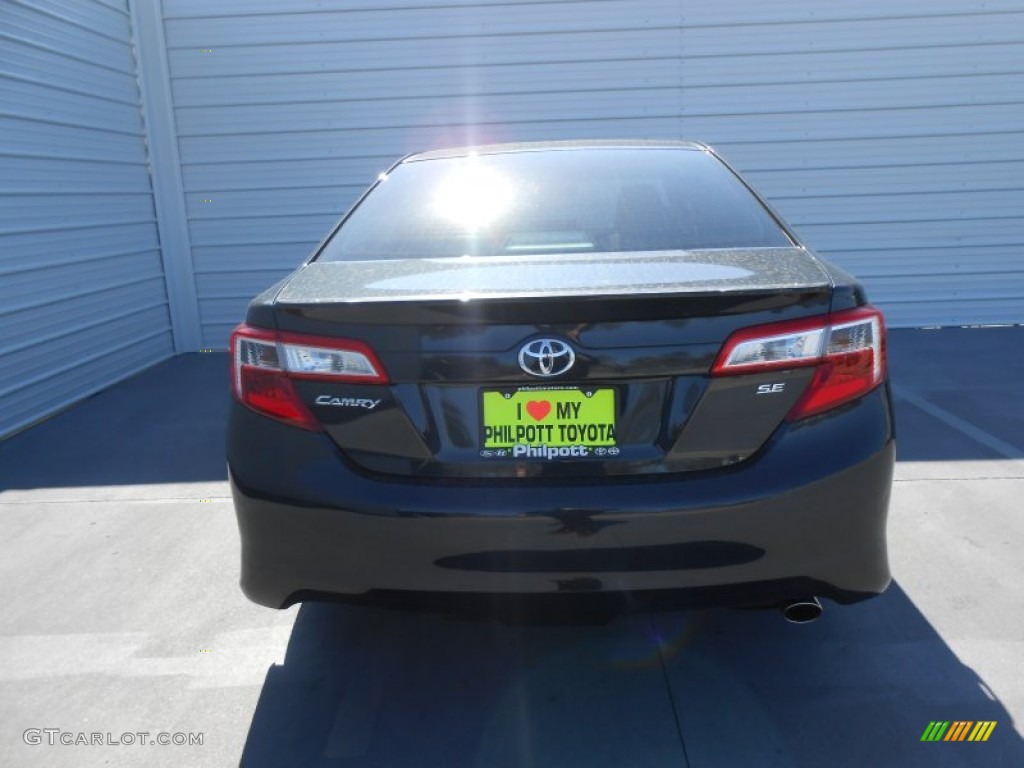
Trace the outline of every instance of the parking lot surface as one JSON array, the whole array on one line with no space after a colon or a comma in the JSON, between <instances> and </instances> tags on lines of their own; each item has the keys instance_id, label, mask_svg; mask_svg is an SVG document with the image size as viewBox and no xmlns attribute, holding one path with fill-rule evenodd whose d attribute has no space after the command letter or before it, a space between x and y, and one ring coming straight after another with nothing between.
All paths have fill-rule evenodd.
<instances>
[{"instance_id":1,"label":"parking lot surface","mask_svg":"<svg viewBox=\"0 0 1024 768\"><path fill-rule=\"evenodd\" d=\"M831 605L814 625L789 626L776 611L705 610L631 614L599 626L525 626L325 603L274 611L249 604L238 590L238 541L222 455L229 372L225 354L185 355L120 384L0 444L0 601L0 766L32 766L463 766L1014 766L1024 762L1024 327L891 331L890 360L898 423L899 457L888 531L894 583L884 596L850 607ZM996 721L988 742L921 742L922 733L934 721ZM202 744L154 744L158 739L183 740L200 734Z\"/></svg>"}]
</instances>

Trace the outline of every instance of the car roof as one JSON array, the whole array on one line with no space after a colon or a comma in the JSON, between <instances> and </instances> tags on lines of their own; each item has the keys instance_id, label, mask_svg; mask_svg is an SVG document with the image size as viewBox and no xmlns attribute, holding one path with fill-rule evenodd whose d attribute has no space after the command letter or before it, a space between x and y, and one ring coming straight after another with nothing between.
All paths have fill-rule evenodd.
<instances>
[{"instance_id":1,"label":"car roof","mask_svg":"<svg viewBox=\"0 0 1024 768\"><path fill-rule=\"evenodd\" d=\"M699 142L671 140L571 140L524 142L488 144L448 148L422 152L407 156L402 162L410 162L475 155L558 150L598 149L665 149L706 150L707 146Z\"/></svg>"}]
</instances>

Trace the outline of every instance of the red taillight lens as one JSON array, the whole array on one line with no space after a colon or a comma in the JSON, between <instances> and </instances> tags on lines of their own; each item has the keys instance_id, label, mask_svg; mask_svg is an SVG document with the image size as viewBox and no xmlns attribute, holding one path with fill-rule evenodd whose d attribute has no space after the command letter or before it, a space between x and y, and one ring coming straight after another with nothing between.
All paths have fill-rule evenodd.
<instances>
[{"instance_id":1,"label":"red taillight lens","mask_svg":"<svg viewBox=\"0 0 1024 768\"><path fill-rule=\"evenodd\" d=\"M734 375L806 366L816 366L815 373L805 392L787 416L792 421L823 412L864 395L882 382L885 374L885 333L883 316L876 308L866 306L825 316L738 330L727 341L712 368L712 376Z\"/></svg>"},{"instance_id":2,"label":"red taillight lens","mask_svg":"<svg viewBox=\"0 0 1024 768\"><path fill-rule=\"evenodd\" d=\"M231 336L232 386L236 399L256 411L305 429L319 430L320 426L296 391L291 379L312 379L328 381L385 384L388 380L383 368L370 348L361 341L276 332L244 325L237 326Z\"/></svg>"},{"instance_id":3,"label":"red taillight lens","mask_svg":"<svg viewBox=\"0 0 1024 768\"><path fill-rule=\"evenodd\" d=\"M296 393L291 381L282 372L262 370L258 368L246 367L241 371L240 380L241 402L259 412L306 429L319 430L319 425Z\"/></svg>"}]
</instances>

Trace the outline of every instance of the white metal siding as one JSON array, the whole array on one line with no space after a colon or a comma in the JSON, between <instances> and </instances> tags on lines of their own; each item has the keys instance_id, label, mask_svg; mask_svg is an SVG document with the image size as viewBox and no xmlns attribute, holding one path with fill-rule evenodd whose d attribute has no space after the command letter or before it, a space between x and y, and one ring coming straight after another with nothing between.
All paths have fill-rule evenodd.
<instances>
[{"instance_id":1,"label":"white metal siding","mask_svg":"<svg viewBox=\"0 0 1024 768\"><path fill-rule=\"evenodd\" d=\"M38 0L28 5L7 0L0 6L0 292L0 436L172 354L171 335L127 11L123 3L86 0Z\"/></svg>"},{"instance_id":2,"label":"white metal siding","mask_svg":"<svg viewBox=\"0 0 1024 768\"><path fill-rule=\"evenodd\" d=\"M813 246L865 281L873 300L885 309L891 324L904 326L1024 322L1024 188L1020 173L1024 156L1024 3L896 0L847 3L790 0L780 4L728 3L706 6L686 17L683 41L683 124L686 132L714 142L754 182Z\"/></svg>"},{"instance_id":3,"label":"white metal siding","mask_svg":"<svg viewBox=\"0 0 1024 768\"><path fill-rule=\"evenodd\" d=\"M785 3L606 0L523 1L403 0L399 3L260 0L216 4L201 0L163 0L174 110L204 345L220 347L251 296L297 264L359 191L394 158L413 150L475 141L584 137L697 138L718 146L825 255L862 277L895 326L1024 321L1024 268L1017 252L1024 244L1020 173L1024 158L1024 4L1005 0L865 0L857 4L791 0Z\"/></svg>"}]
</instances>

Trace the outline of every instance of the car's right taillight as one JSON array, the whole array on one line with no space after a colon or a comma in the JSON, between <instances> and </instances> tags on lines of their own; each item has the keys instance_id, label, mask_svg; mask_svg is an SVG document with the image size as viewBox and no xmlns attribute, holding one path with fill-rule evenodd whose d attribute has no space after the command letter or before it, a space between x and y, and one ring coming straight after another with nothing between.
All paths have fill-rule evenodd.
<instances>
[{"instance_id":1,"label":"car's right taillight","mask_svg":"<svg viewBox=\"0 0 1024 768\"><path fill-rule=\"evenodd\" d=\"M786 417L790 421L805 418L836 407L862 396L881 384L885 376L885 329L882 313L869 305L824 316L748 328L736 332L727 340L712 368L712 376L728 376L810 366L816 367L810 384Z\"/></svg>"},{"instance_id":2,"label":"car's right taillight","mask_svg":"<svg viewBox=\"0 0 1024 768\"><path fill-rule=\"evenodd\" d=\"M311 379L325 381L370 384L386 384L388 380L383 368L370 348L363 343L355 340L273 331L242 324L232 332L230 344L232 363L232 391L237 400L255 411L304 429L317 430L322 428L300 397L292 383L292 379Z\"/></svg>"}]
</instances>

